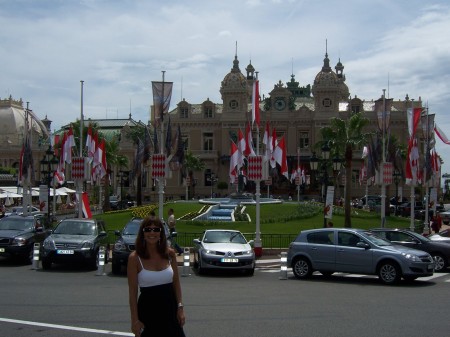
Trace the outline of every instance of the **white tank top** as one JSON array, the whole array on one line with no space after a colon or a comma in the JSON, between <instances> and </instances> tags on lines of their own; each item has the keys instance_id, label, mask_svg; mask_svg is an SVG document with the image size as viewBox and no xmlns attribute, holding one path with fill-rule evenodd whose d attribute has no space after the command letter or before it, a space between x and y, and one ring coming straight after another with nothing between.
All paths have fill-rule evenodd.
<instances>
[{"instance_id":1,"label":"white tank top","mask_svg":"<svg viewBox=\"0 0 450 337\"><path fill-rule=\"evenodd\" d=\"M173 282L173 270L171 265L169 263L169 266L163 270L159 271L153 271L145 269L139 256L138 258L142 268L138 275L138 281L139 287L147 287L156 286Z\"/></svg>"}]
</instances>

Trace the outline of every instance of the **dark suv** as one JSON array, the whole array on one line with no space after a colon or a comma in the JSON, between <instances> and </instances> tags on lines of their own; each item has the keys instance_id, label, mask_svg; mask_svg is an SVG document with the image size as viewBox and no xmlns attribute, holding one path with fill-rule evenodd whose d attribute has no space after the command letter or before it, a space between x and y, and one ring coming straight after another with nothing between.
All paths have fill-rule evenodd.
<instances>
[{"instance_id":1,"label":"dark suv","mask_svg":"<svg viewBox=\"0 0 450 337\"><path fill-rule=\"evenodd\" d=\"M34 243L41 243L48 235L46 218L43 214L25 216L19 215L13 215L0 219L0 255L11 256L17 256L25 259L30 263L32 260Z\"/></svg>"},{"instance_id":2,"label":"dark suv","mask_svg":"<svg viewBox=\"0 0 450 337\"><path fill-rule=\"evenodd\" d=\"M99 263L98 258L98 254L100 246L107 246L107 234L104 221L95 219L82 219L76 218L74 219L65 219L60 222L52 232L50 236L45 239L41 249L41 257L43 269L50 269L53 263L62 263L87 262L90 268L97 268ZM105 256L105 264L107 261L108 251Z\"/></svg>"},{"instance_id":3,"label":"dark suv","mask_svg":"<svg viewBox=\"0 0 450 337\"><path fill-rule=\"evenodd\" d=\"M429 253L435 259L435 272L441 272L449 265L450 259L450 245L447 243L442 243L431 240L421 235L406 229L401 229L377 228L370 231L381 237L388 240L395 245L401 245L410 248L424 251Z\"/></svg>"},{"instance_id":4,"label":"dark suv","mask_svg":"<svg viewBox=\"0 0 450 337\"><path fill-rule=\"evenodd\" d=\"M114 245L112 253L112 274L118 274L121 272L122 266L127 266L128 257L131 252L135 250L135 243L139 228L143 219L141 218L133 218L126 224L122 231L115 230L115 234L118 238Z\"/></svg>"},{"instance_id":5,"label":"dark suv","mask_svg":"<svg viewBox=\"0 0 450 337\"><path fill-rule=\"evenodd\" d=\"M128 258L130 253L135 250L135 243L139 228L143 220L142 218L133 218L126 224L122 231L116 230L115 234L118 238L115 243L113 248L112 255L112 274L120 274L122 270L122 266L127 267ZM171 240L173 233L170 235L168 227L164 220L162 221L166 237L168 241L168 245L171 246Z\"/></svg>"}]
</instances>

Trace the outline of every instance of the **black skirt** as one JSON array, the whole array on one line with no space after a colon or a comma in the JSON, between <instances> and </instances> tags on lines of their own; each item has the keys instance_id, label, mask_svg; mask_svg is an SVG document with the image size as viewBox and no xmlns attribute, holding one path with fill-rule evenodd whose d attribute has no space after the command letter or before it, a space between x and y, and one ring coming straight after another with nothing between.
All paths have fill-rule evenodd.
<instances>
[{"instance_id":1,"label":"black skirt","mask_svg":"<svg viewBox=\"0 0 450 337\"><path fill-rule=\"evenodd\" d=\"M141 287L138 302L138 317L145 327L141 337L185 337L184 332L177 319L177 312L178 308L173 283L166 284L150 287Z\"/></svg>"}]
</instances>

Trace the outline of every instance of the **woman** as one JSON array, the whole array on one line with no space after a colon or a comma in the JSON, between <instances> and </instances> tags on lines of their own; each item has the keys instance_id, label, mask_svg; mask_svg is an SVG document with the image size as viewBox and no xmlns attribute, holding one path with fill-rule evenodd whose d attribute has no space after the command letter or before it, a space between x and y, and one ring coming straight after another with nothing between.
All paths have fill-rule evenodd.
<instances>
[{"instance_id":1,"label":"woman","mask_svg":"<svg viewBox=\"0 0 450 337\"><path fill-rule=\"evenodd\" d=\"M183 326L185 322L185 318L183 309L181 289L175 251L168 247L163 226L159 218L146 217L142 222L136 240L136 250L130 254L127 268L129 291L129 301L131 316L131 328L136 337L150 336L155 337L184 337ZM138 288L140 288L140 294L138 300Z\"/></svg>"}]
</instances>

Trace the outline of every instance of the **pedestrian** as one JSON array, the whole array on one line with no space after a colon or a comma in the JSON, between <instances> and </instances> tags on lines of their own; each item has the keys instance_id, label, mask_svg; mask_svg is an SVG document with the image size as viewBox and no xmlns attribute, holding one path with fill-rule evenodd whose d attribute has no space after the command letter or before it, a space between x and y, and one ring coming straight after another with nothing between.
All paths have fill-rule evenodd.
<instances>
[{"instance_id":1,"label":"pedestrian","mask_svg":"<svg viewBox=\"0 0 450 337\"><path fill-rule=\"evenodd\" d=\"M185 318L180 281L175 251L168 246L161 219L146 217L141 223L136 240L136 250L130 254L128 261L127 272L129 291L129 302L131 318L131 329L136 337L168 337L185 337L183 329ZM138 288L141 290L138 298Z\"/></svg>"},{"instance_id":2,"label":"pedestrian","mask_svg":"<svg viewBox=\"0 0 450 337\"><path fill-rule=\"evenodd\" d=\"M169 230L171 237L172 246L175 248L178 253L178 255L181 255L183 253L183 249L178 245L173 234L174 233L176 232L176 227L175 229L176 224L176 220L174 215L174 211L173 208L170 208L168 212L168 222Z\"/></svg>"}]
</instances>

